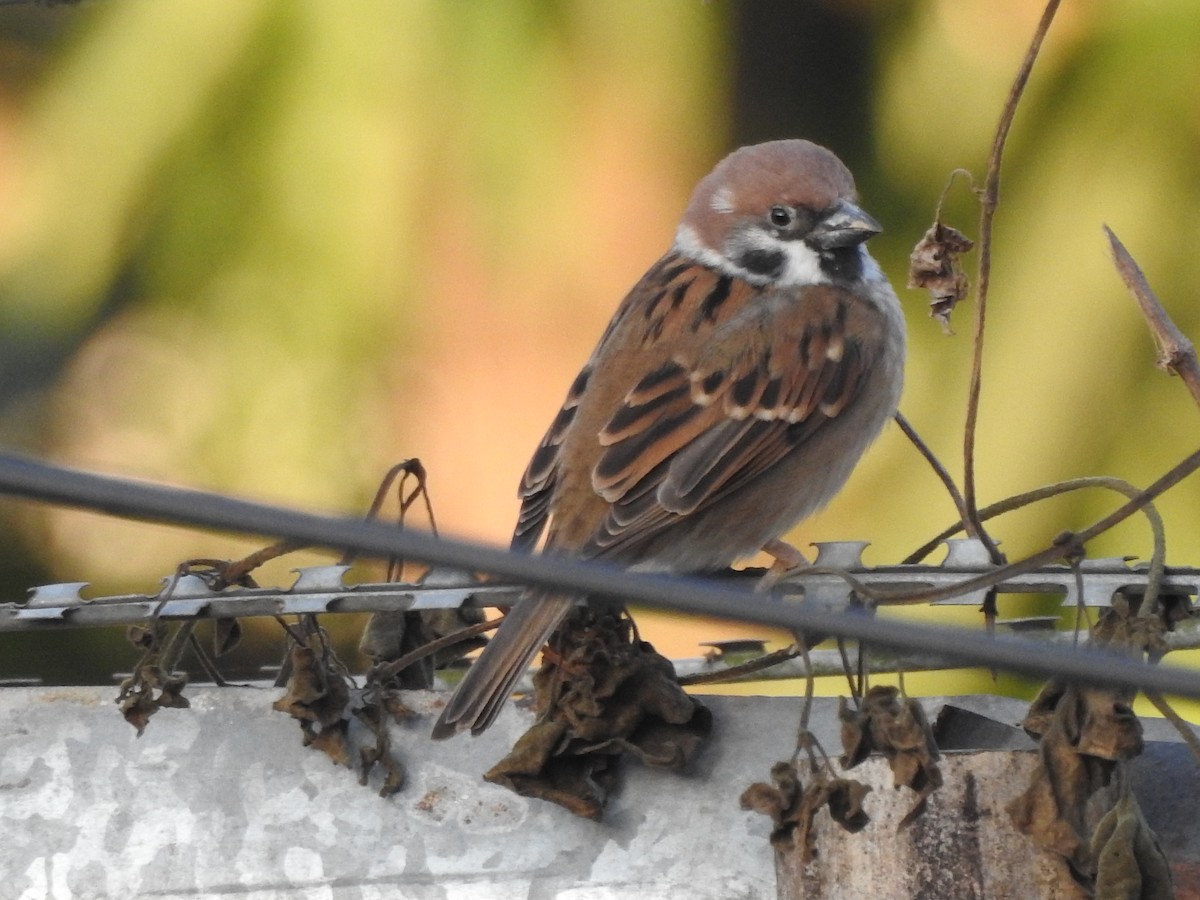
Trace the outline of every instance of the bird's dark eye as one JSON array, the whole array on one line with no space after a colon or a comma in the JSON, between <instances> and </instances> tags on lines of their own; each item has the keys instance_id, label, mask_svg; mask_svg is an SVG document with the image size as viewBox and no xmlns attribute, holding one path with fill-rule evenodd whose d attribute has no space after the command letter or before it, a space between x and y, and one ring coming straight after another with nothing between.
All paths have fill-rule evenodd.
<instances>
[{"instance_id":1,"label":"bird's dark eye","mask_svg":"<svg viewBox=\"0 0 1200 900\"><path fill-rule=\"evenodd\" d=\"M786 207L777 205L772 207L769 212L769 219L771 224L779 228L785 228L792 224L793 218L792 212Z\"/></svg>"}]
</instances>

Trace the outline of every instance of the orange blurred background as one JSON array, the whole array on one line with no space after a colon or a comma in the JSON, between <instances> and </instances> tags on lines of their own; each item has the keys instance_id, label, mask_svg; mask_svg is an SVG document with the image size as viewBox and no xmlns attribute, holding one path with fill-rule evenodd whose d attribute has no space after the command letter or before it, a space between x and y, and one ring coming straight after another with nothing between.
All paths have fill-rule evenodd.
<instances>
[{"instance_id":1,"label":"orange blurred background","mask_svg":"<svg viewBox=\"0 0 1200 900\"><path fill-rule=\"evenodd\" d=\"M361 512L389 464L413 456L425 462L439 527L446 533L504 544L516 513L515 486L529 454L620 297L667 246L693 184L733 146L793 135L830 145L856 172L864 204L888 229L871 244L909 309L911 358L902 409L955 474L959 472L972 308L959 309L952 339L926 317L926 296L903 289L908 252L928 224L950 170L965 165L980 179L995 122L1042 5L1032 1L983 5L946 0L710 3L360 2L348 8L311 0L102 0L77 6L0 8L0 437L6 446L76 466L219 490L332 513ZM1151 341L1106 258L1101 221L1125 239L1185 331L1200 332L1193 294L1200 277L1199 101L1200 11L1188 0L1065 3L1040 59L1010 140L997 233L977 470L984 503L1061 478L1104 472L1147 484L1190 450L1200 416L1185 392L1155 371ZM0 584L12 600L37 581L90 580L93 594L149 590L184 557L242 555L256 543L7 502L0 504ZM895 562L954 518L936 478L894 428L888 430L831 508L800 527L791 540L869 539L868 563ZM119 635L0 635L4 675L91 679L131 659ZM993 531L1015 557L1112 509L1114 498L1089 494L1055 501L999 521ZM762 630L651 615L645 632L668 656L696 656L698 643ZM1187 482L1163 499L1173 564L1196 564L1198 484ZM1096 543L1094 555L1148 555L1148 530L1133 520ZM939 673L908 682L919 690L998 689L988 677ZM973 235L978 211L961 182L948 196L948 220ZM290 567L319 557L276 562L261 580L288 584ZM939 609L916 614L970 624L975 612ZM1015 599L1008 615L1054 607ZM274 624L254 628L274 653Z\"/></svg>"}]
</instances>

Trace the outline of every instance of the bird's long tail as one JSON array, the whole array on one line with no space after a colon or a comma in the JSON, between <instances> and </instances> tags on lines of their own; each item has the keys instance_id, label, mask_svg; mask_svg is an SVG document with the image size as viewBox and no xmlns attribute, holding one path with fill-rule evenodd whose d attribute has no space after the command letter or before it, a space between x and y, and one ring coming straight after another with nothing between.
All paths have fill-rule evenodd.
<instances>
[{"instance_id":1,"label":"bird's long tail","mask_svg":"<svg viewBox=\"0 0 1200 900\"><path fill-rule=\"evenodd\" d=\"M573 601L568 597L537 592L526 592L510 610L495 635L468 671L447 704L433 729L433 739L443 739L467 729L477 736L491 725L507 700L520 677L572 607Z\"/></svg>"}]
</instances>

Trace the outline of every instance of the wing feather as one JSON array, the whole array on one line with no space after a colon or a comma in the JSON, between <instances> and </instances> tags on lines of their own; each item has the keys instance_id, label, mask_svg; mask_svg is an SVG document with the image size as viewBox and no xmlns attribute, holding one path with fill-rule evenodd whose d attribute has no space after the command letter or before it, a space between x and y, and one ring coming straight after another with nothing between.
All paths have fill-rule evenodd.
<instances>
[{"instance_id":1,"label":"wing feather","mask_svg":"<svg viewBox=\"0 0 1200 900\"><path fill-rule=\"evenodd\" d=\"M511 543L512 550L532 550L537 544L549 518L550 506L558 476L559 458L558 450L576 416L580 402L591 376L591 365L584 367L574 381L562 406L533 455L522 478L518 494L522 501Z\"/></svg>"},{"instance_id":2,"label":"wing feather","mask_svg":"<svg viewBox=\"0 0 1200 900\"><path fill-rule=\"evenodd\" d=\"M865 347L845 333L848 297L836 287L808 288L800 299L766 296L748 315L725 324L693 360L675 358L637 383L600 433L601 453L593 471L593 487L611 504L584 551L587 556L628 553L679 518L704 509L720 498L764 473L840 414L854 401L873 362Z\"/></svg>"}]
</instances>

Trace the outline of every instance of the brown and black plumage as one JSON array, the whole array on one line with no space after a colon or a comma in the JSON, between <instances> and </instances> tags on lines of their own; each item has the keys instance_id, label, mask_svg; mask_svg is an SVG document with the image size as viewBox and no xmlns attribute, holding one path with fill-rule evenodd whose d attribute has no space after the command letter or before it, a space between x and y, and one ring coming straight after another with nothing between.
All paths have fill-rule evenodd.
<instances>
[{"instance_id":1,"label":"brown and black plumage","mask_svg":"<svg viewBox=\"0 0 1200 900\"><path fill-rule=\"evenodd\" d=\"M743 148L725 158L696 188L671 248L625 297L536 451L520 484L521 509L513 539L514 549L533 550L544 537L544 549L641 569L694 573L718 570L760 549L829 501L898 406L906 336L897 298L863 244L880 226L857 206L851 175L832 153L807 141L785 140ZM569 610L575 598L529 589L508 614L500 629L460 684L434 729L435 738L468 729L476 734L490 726L516 682Z\"/></svg>"}]
</instances>

